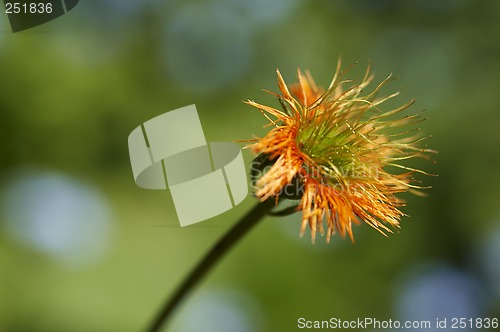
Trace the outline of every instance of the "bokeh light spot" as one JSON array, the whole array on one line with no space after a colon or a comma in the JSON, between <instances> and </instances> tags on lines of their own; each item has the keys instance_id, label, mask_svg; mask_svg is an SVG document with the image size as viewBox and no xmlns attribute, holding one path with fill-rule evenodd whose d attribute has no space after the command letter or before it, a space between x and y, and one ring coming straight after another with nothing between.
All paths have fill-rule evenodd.
<instances>
[{"instance_id":1,"label":"bokeh light spot","mask_svg":"<svg viewBox=\"0 0 500 332\"><path fill-rule=\"evenodd\" d=\"M437 318L442 319L446 318L449 320L454 317L481 317L484 309L484 298L481 286L476 278L465 272L449 266L445 264L437 264L424 267L422 269L411 274L403 281L402 286L396 296L395 309L398 319L409 321L430 321L434 324Z\"/></svg>"},{"instance_id":2,"label":"bokeh light spot","mask_svg":"<svg viewBox=\"0 0 500 332\"><path fill-rule=\"evenodd\" d=\"M494 231L488 234L484 239L480 246L479 251L479 263L481 269L485 275L486 281L493 291L497 301L500 301L500 263L500 227L497 227Z\"/></svg>"},{"instance_id":3,"label":"bokeh light spot","mask_svg":"<svg viewBox=\"0 0 500 332\"><path fill-rule=\"evenodd\" d=\"M246 293L240 290L230 289L206 291L196 295L180 313L179 317L175 318L173 324L173 330L181 332L245 332L262 331L262 316L255 300Z\"/></svg>"},{"instance_id":4,"label":"bokeh light spot","mask_svg":"<svg viewBox=\"0 0 500 332\"><path fill-rule=\"evenodd\" d=\"M89 185L59 173L51 172L28 172L22 171L12 177L2 195L2 203L7 232L16 240L60 262L70 265L80 265L93 262L103 255L109 243L111 232L111 214L107 202L98 190Z\"/></svg>"},{"instance_id":5,"label":"bokeh light spot","mask_svg":"<svg viewBox=\"0 0 500 332\"><path fill-rule=\"evenodd\" d=\"M166 27L165 53L167 70L172 79L183 88L193 91L215 91L239 80L248 70L252 56L251 33L245 28L245 24L231 11L223 6L205 3L200 3L184 7L180 9Z\"/></svg>"}]
</instances>

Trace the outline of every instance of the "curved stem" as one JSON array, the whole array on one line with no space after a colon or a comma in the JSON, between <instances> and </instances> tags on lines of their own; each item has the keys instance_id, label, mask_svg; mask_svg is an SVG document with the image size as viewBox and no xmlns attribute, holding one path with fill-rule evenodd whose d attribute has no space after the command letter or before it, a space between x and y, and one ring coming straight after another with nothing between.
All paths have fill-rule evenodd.
<instances>
[{"instance_id":1,"label":"curved stem","mask_svg":"<svg viewBox=\"0 0 500 332\"><path fill-rule=\"evenodd\" d=\"M270 199L256 205L231 228L212 248L203 259L199 262L172 296L165 304L157 315L147 331L152 332L159 331L162 326L179 304L194 287L227 252L255 225L267 214L268 214L274 205L274 201Z\"/></svg>"}]
</instances>

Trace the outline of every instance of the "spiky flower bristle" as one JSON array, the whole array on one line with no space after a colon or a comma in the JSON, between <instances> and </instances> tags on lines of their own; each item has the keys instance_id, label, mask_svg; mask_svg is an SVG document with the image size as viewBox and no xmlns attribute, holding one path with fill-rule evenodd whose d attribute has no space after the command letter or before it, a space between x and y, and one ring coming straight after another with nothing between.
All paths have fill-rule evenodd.
<instances>
[{"instance_id":1,"label":"spiky flower bristle","mask_svg":"<svg viewBox=\"0 0 500 332\"><path fill-rule=\"evenodd\" d=\"M273 197L278 198L294 183L300 183L300 190L298 210L302 210L301 236L310 226L313 243L317 232L325 233L322 221L326 221L326 238L329 242L332 234L338 233L344 237L347 233L353 241L352 225L363 221L384 234L399 226L399 221L405 214L399 209L405 202L395 195L401 192L410 191L417 194L426 187L418 186L412 176L415 172L431 175L420 170L400 165L400 161L417 157L428 158L427 154L434 151L419 146L426 138L412 133L419 129L409 130L405 128L422 120L420 114L393 118L413 104L413 100L391 111L382 111L379 106L399 93L394 93L385 97L378 97L378 92L389 81L390 76L379 84L371 93L363 95L363 91L373 79L369 66L360 84L344 79L339 60L335 76L326 91L317 86L309 72L303 73L298 69L298 83L288 86L277 70L279 94L275 94L281 105L281 110L248 100L246 103L259 109L273 127L264 137L253 140L249 147L255 154L265 157L273 163L256 181L256 196L263 201ZM402 173L394 174L387 171L389 167L403 169ZM299 186L293 185L293 191Z\"/></svg>"}]
</instances>

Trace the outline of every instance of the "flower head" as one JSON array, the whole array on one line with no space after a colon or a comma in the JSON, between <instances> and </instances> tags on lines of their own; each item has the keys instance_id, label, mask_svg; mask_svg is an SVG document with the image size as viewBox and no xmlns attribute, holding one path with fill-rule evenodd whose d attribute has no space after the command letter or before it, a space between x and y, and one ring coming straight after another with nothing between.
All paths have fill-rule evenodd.
<instances>
[{"instance_id":1,"label":"flower head","mask_svg":"<svg viewBox=\"0 0 500 332\"><path fill-rule=\"evenodd\" d=\"M362 94L373 78L368 69L361 83L357 84L350 80L343 80L340 61L335 76L326 90L316 85L309 72L303 73L298 70L298 83L288 86L277 70L279 94L275 94L281 105L281 110L248 100L246 103L259 109L273 127L264 137L253 140L250 146L260 164L270 166L255 180L256 196L262 201L272 198L295 198L300 200L296 209L302 210L301 236L310 227L313 242L318 231L329 241L332 234L349 235L353 241L352 223L358 224L363 221L382 233L392 232L391 228L399 227L400 218L406 214L398 210L405 202L395 195L401 192L410 191L418 194L423 187L417 186L412 176L415 172L428 174L422 171L401 165L400 161L419 156L426 157L426 152L433 152L418 146L424 139L410 133L406 126L422 120L419 115L394 117L414 103L414 99L399 108L383 112L379 107L384 101L397 96L398 92L385 97L377 97L380 89L390 77L378 85L371 93ZM388 172L389 167L402 170L398 175ZM326 220L326 232L323 224Z\"/></svg>"}]
</instances>

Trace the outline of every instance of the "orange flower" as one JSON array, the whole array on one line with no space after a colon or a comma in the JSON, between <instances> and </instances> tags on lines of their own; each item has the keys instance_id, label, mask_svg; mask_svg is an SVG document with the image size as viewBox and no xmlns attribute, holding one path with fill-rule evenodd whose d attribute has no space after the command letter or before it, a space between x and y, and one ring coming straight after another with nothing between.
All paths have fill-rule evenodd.
<instances>
[{"instance_id":1,"label":"orange flower","mask_svg":"<svg viewBox=\"0 0 500 332\"><path fill-rule=\"evenodd\" d=\"M408 130L390 133L391 128L398 128L421 121L419 115L407 116L391 121L391 117L412 105L414 100L394 110L382 112L378 106L399 93L377 99L377 93L390 77L378 85L373 92L363 96L362 92L374 78L368 71L360 84L354 84L348 80L343 80L339 62L336 73L329 87L325 90L317 86L309 73L298 72L298 82L290 87L286 85L279 71L277 71L280 94L274 94L281 104L282 110L249 101L245 102L259 109L273 127L263 138L252 140L251 150L258 155L255 162L260 173L255 179L256 196L262 201L272 198L293 198L300 199L297 209L302 211L301 237L309 224L313 243L317 232L325 233L322 221L326 221L326 238L329 243L332 234L339 233L343 238L347 233L353 241L352 225L363 221L383 234L392 233L391 227L399 227L400 218L405 214L398 209L404 205L404 201L396 197L396 193L410 191L418 194L423 187L415 185L411 174L416 172L430 175L422 171L401 165L399 161L419 156L426 157L425 152L434 152L417 146L425 139L410 135ZM403 174L392 174L385 169L390 166L404 170ZM262 166L269 166L265 171Z\"/></svg>"}]
</instances>

